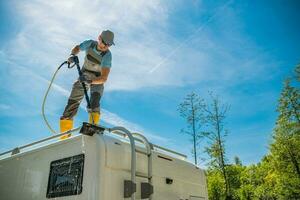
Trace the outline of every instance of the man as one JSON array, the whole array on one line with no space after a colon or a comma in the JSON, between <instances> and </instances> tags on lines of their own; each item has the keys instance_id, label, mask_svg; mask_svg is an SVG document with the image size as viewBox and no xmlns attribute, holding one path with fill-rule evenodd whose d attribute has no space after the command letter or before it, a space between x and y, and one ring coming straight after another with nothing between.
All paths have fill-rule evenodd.
<instances>
[{"instance_id":1,"label":"man","mask_svg":"<svg viewBox=\"0 0 300 200\"><path fill-rule=\"evenodd\" d=\"M107 80L110 71L111 65L112 56L109 47L114 44L114 33L109 30L104 30L98 37L98 41L91 40L87 40L76 46L72 49L71 55L68 60L69 64L70 63L74 62L74 56L78 54L81 51L85 51L86 53L82 69L83 75L74 83L68 102L62 115L60 119L60 132L64 132L73 129L73 118L76 114L79 106L84 96L84 91L81 82L84 82L88 90L90 87L90 98L91 108L88 110L89 114L89 123L98 124L100 119L100 100L103 93L104 88L104 84ZM60 137L63 139L70 137L71 134Z\"/></svg>"}]
</instances>

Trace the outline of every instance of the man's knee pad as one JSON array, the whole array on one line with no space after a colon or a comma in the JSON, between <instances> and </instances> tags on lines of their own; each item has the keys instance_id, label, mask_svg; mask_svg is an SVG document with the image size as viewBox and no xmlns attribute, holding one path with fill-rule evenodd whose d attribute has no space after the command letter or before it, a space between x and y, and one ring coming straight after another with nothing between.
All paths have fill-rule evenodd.
<instances>
[{"instance_id":1,"label":"man's knee pad","mask_svg":"<svg viewBox=\"0 0 300 200\"><path fill-rule=\"evenodd\" d=\"M100 102L101 94L97 92L93 92L91 95L91 109L95 109L100 107Z\"/></svg>"}]
</instances>

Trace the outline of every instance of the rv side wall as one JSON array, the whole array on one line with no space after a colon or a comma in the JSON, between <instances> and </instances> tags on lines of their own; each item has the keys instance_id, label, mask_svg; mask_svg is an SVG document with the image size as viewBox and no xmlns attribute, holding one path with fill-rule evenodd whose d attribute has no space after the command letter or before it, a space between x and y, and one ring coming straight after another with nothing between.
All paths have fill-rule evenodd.
<instances>
[{"instance_id":1,"label":"rv side wall","mask_svg":"<svg viewBox=\"0 0 300 200\"><path fill-rule=\"evenodd\" d=\"M70 139L58 142L26 152L22 153L0 160L0 199L11 200L34 200L51 199L51 197L47 196L49 188L49 176L51 163L56 164L54 161L60 162L60 159L71 158L77 155L84 155L84 163L82 185L82 191L78 191L81 195L74 195L64 196L63 192L60 191L60 199L72 199L76 198L76 200L99 199L101 192L99 181L100 180L99 173L101 169L101 162L104 162L104 147L103 140L99 139L96 140L92 137L80 135ZM62 182L65 180L58 180L58 176L56 181L59 185L55 188L61 187L65 187L66 183ZM67 160L61 160L62 165ZM58 164L57 166L53 166L59 168ZM70 182L73 180L67 180Z\"/></svg>"},{"instance_id":2,"label":"rv side wall","mask_svg":"<svg viewBox=\"0 0 300 200\"><path fill-rule=\"evenodd\" d=\"M124 199L124 180L130 180L130 167L131 154L129 144L118 139L105 135L97 135L91 136L78 135L63 141L59 141L22 153L0 160L0 199L11 200L32 200L55 199L69 200L73 199L80 200L119 200ZM208 200L205 176L203 170L197 168L190 163L159 152L153 152L153 178L152 178L154 189L153 200ZM148 168L147 156L137 152L137 173L147 176ZM147 182L147 178L136 177L136 183L137 187L136 196L137 200L141 200L141 182ZM138 147L140 151L143 148Z\"/></svg>"},{"instance_id":3,"label":"rv side wall","mask_svg":"<svg viewBox=\"0 0 300 200\"><path fill-rule=\"evenodd\" d=\"M162 200L160 199L169 200L192 199L207 200L208 198L204 171L196 167L192 164L186 161L181 160L159 152L153 152L153 183L154 189L153 200ZM104 137L106 148L106 157L104 174L103 175L105 182L103 186L105 189L105 200L118 200L123 199L123 183L125 179L130 181L130 161L131 157L129 144L121 142L116 139L109 137ZM140 174L147 175L148 169L147 156L137 152L137 173ZM147 178L141 178L137 177L136 184L137 185L136 200L141 199L141 182L148 182Z\"/></svg>"}]
</instances>

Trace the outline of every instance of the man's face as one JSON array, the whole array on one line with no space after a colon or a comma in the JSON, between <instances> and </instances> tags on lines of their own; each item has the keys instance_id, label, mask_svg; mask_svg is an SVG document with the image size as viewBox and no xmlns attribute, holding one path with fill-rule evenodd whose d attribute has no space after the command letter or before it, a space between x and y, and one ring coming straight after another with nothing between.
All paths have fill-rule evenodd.
<instances>
[{"instance_id":1,"label":"man's face","mask_svg":"<svg viewBox=\"0 0 300 200\"><path fill-rule=\"evenodd\" d=\"M100 49L102 51L107 51L108 50L110 46L106 44L105 43L101 37L100 35L98 38L98 49Z\"/></svg>"}]
</instances>

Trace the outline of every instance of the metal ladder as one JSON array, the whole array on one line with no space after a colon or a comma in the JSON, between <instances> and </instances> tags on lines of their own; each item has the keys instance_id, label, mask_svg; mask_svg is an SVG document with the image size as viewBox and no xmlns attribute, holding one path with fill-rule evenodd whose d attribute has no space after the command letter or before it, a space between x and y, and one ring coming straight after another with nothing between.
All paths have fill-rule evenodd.
<instances>
[{"instance_id":1,"label":"metal ladder","mask_svg":"<svg viewBox=\"0 0 300 200\"><path fill-rule=\"evenodd\" d=\"M131 173L132 171L131 181L126 181L125 179L124 186L124 198L132 197L131 198L131 199L135 199L136 186L135 177L147 178L148 182L146 183L141 183L141 198L144 199L148 198L150 200L152 199L153 190L152 179L152 157L153 159L152 148L153 150L151 143L148 141L146 137L139 133L131 133L126 129L122 127L116 127L109 130L110 132L118 135L124 137L129 136L131 148L132 157L131 155ZM148 173L147 175L140 173L136 172L136 152L146 155L148 160ZM146 152L139 150L135 148L135 140L140 142L145 145L146 149ZM133 140L131 139L130 139L132 136Z\"/></svg>"},{"instance_id":2,"label":"metal ladder","mask_svg":"<svg viewBox=\"0 0 300 200\"><path fill-rule=\"evenodd\" d=\"M178 152L150 143L146 137L141 134L136 132L132 133L126 129L122 127L116 127L111 129L106 129L112 133L118 135L124 138L128 137L130 141L131 149L131 181L126 181L125 179L124 186L124 190L126 193L126 195L124 191L124 197L127 198L131 197L131 199L135 199L136 185L136 181L135 177L147 178L148 182L146 183L141 183L141 199L147 199L152 200L152 195L154 191L152 177L153 179L153 173L152 169L153 169L152 163L153 159L153 150L158 149L169 153L174 154L186 160L187 156ZM136 152L146 155L148 159L148 173L147 175L140 173L136 172ZM146 152L135 148L135 141L141 142L146 148Z\"/></svg>"}]
</instances>

